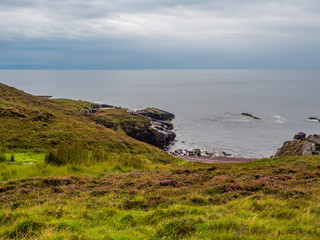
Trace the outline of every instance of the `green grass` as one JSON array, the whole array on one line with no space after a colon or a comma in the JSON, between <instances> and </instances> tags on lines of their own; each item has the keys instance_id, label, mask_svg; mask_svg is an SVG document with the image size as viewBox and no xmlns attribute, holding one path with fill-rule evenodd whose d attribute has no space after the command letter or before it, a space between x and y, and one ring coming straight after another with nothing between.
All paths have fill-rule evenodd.
<instances>
[{"instance_id":1,"label":"green grass","mask_svg":"<svg viewBox=\"0 0 320 240\"><path fill-rule=\"evenodd\" d=\"M12 162L9 157L13 155L12 154L4 154L6 160L0 163L0 181L7 181L11 179L18 179L32 177L46 177L50 176L61 177L73 175L84 176L103 176L111 172L128 172L136 170L166 169L172 166L167 164L180 165L184 161L177 159L171 159L163 158L159 154L158 162L154 162L154 160L140 154L135 155L126 153L114 154L116 153L103 153L103 155L98 156L98 160L92 159L93 152L84 153L84 155L91 155L91 157L87 159L82 159L78 161L73 161L78 158L71 159L73 160L68 163L68 159L62 159L62 161L67 161L62 164L60 162L48 162L47 158L49 154L28 152L25 153L17 153L13 154L15 160ZM75 157L79 156L77 153Z\"/></svg>"},{"instance_id":2,"label":"green grass","mask_svg":"<svg viewBox=\"0 0 320 240\"><path fill-rule=\"evenodd\" d=\"M177 162L170 165L155 164L149 165L148 169L129 167L124 171L124 165L111 168L110 162L102 162L87 166L70 164L59 166L44 163L43 160L31 165L25 165L21 162L12 163L8 160L0 166L1 172L17 172L0 184L0 239L31 239L320 239L320 227L320 155L311 157L300 157L265 159L243 164L209 164Z\"/></svg>"},{"instance_id":3,"label":"green grass","mask_svg":"<svg viewBox=\"0 0 320 240\"><path fill-rule=\"evenodd\" d=\"M6 154L0 152L0 162L4 162L7 161L7 157Z\"/></svg>"}]
</instances>

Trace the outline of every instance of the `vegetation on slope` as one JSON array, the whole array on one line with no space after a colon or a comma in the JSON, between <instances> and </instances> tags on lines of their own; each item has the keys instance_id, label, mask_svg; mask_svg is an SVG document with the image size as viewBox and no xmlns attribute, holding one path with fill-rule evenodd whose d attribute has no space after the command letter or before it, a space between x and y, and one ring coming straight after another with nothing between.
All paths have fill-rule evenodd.
<instances>
[{"instance_id":1,"label":"vegetation on slope","mask_svg":"<svg viewBox=\"0 0 320 240\"><path fill-rule=\"evenodd\" d=\"M173 165L164 168L126 172L104 172L104 165L98 164L94 171L93 166L87 168L68 165L57 167L41 163L29 165L20 165L21 169L28 169L30 176L42 173L41 177L23 178L0 183L0 239L15 239L320 239L320 190L319 186L320 174L320 156L306 157L266 159L244 164L212 164L188 163L181 165ZM14 166L9 162L1 163L1 169L11 170ZM73 176L69 175L73 170Z\"/></svg>"},{"instance_id":2,"label":"vegetation on slope","mask_svg":"<svg viewBox=\"0 0 320 240\"><path fill-rule=\"evenodd\" d=\"M121 131L114 131L97 124L81 113L94 105L90 102L61 99L53 100L40 98L0 83L0 148L11 152L24 151L34 151L43 152L52 149L56 149L60 146L67 146L77 144L83 148L93 152L104 152L109 154L121 154L142 155L147 158L152 162L169 162L173 159L164 152L147 144L134 140Z\"/></svg>"},{"instance_id":3,"label":"vegetation on slope","mask_svg":"<svg viewBox=\"0 0 320 240\"><path fill-rule=\"evenodd\" d=\"M88 115L89 118L95 122L100 124L106 127L117 131L121 131L125 132L129 136L138 139L148 134L148 126L149 124L146 117L138 115L130 115L127 111L127 109L119 108L108 109L104 110Z\"/></svg>"},{"instance_id":4,"label":"vegetation on slope","mask_svg":"<svg viewBox=\"0 0 320 240\"><path fill-rule=\"evenodd\" d=\"M0 85L0 239L176 239L320 239L320 156L264 159L244 164L212 164L190 163L174 159L156 148L128 137L124 132L134 119L128 120L128 115L118 110L90 115L116 124L117 132L95 123L82 112L94 107L92 103L65 99L57 100L42 99L4 85ZM143 124L142 118L138 118L134 124Z\"/></svg>"}]
</instances>

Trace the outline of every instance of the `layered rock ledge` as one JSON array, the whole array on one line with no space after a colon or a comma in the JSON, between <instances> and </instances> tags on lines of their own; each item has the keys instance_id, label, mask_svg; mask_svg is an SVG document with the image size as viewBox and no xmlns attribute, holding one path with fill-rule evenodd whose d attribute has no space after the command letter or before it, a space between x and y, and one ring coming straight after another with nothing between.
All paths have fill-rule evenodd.
<instances>
[{"instance_id":1,"label":"layered rock ledge","mask_svg":"<svg viewBox=\"0 0 320 240\"><path fill-rule=\"evenodd\" d=\"M146 108L146 109L135 111L137 112L131 112L131 114L143 116L148 116L147 126L148 130L146 136L142 139L138 139L146 142L158 147L162 149L166 149L175 139L176 135L173 131L173 125L171 121L176 117L172 113L162 110L155 108Z\"/></svg>"},{"instance_id":2,"label":"layered rock ledge","mask_svg":"<svg viewBox=\"0 0 320 240\"><path fill-rule=\"evenodd\" d=\"M134 111L129 110L124 108L118 108L110 106L104 109L102 104L100 108L99 105L94 105L92 109L84 109L87 116L97 123L103 125L108 128L115 130L121 130L131 137L136 139L153 145L162 149L166 149L174 140L176 136L173 130L173 125L171 121L175 116L171 113L160 109L154 108L147 108L142 110Z\"/></svg>"}]
</instances>

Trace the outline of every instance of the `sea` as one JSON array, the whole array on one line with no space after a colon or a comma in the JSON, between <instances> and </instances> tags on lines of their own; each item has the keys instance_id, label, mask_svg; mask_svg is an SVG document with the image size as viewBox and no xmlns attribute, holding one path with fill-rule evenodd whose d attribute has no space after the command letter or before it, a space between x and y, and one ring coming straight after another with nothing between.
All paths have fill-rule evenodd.
<instances>
[{"instance_id":1,"label":"sea","mask_svg":"<svg viewBox=\"0 0 320 240\"><path fill-rule=\"evenodd\" d=\"M49 95L55 98L68 98L108 104L136 110L148 107L156 107L174 113L176 117L173 121L176 134L176 142L170 147L169 151L180 149L200 149L214 154L218 156L224 152L237 157L271 157L284 141L292 139L295 134L301 131L309 134L320 133L320 122L307 119L311 117L320 118L320 70L254 70L220 69L218 70L0 70L0 82L17 88L35 95ZM256 120L241 114L249 113L262 119Z\"/></svg>"}]
</instances>

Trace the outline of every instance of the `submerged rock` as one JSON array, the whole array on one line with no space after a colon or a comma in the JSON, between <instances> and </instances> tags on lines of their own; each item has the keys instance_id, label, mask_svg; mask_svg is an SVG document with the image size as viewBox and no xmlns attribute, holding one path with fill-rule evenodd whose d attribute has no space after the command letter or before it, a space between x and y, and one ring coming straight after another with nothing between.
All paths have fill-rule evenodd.
<instances>
[{"instance_id":1,"label":"submerged rock","mask_svg":"<svg viewBox=\"0 0 320 240\"><path fill-rule=\"evenodd\" d=\"M255 116L249 113L241 113L241 115L245 116L250 117L257 120L261 120L261 118Z\"/></svg>"},{"instance_id":2,"label":"submerged rock","mask_svg":"<svg viewBox=\"0 0 320 240\"><path fill-rule=\"evenodd\" d=\"M320 119L315 117L311 117L307 118L310 120L314 120L320 122Z\"/></svg>"}]
</instances>

